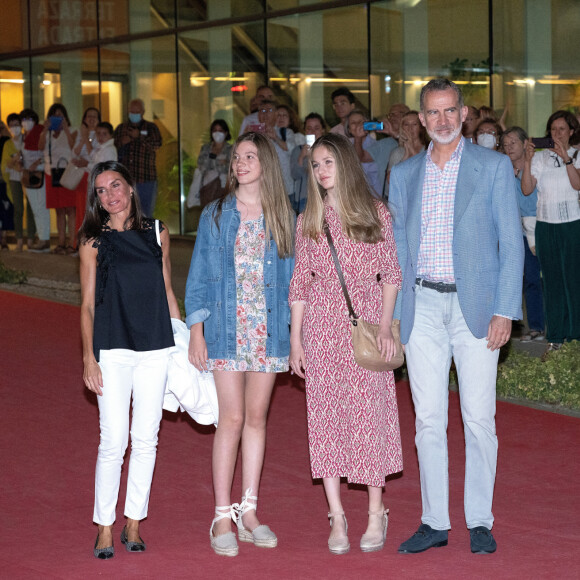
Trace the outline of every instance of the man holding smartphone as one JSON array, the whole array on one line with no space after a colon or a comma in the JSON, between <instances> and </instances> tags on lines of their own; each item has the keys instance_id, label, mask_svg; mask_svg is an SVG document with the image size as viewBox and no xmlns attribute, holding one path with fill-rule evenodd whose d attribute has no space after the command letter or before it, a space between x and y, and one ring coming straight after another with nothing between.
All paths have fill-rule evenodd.
<instances>
[{"instance_id":1,"label":"man holding smartphone","mask_svg":"<svg viewBox=\"0 0 580 580\"><path fill-rule=\"evenodd\" d=\"M395 103L390 107L389 112L382 120L383 127L376 130L377 133L385 135L386 137L376 141L374 145L369 148L368 152L377 165L378 171L379 194L382 199L388 199L388 192L387 169L391 153L399 146L398 142L400 130L400 125L404 114L410 110L408 106L402 103Z\"/></svg>"},{"instance_id":2,"label":"man holding smartphone","mask_svg":"<svg viewBox=\"0 0 580 580\"><path fill-rule=\"evenodd\" d=\"M141 99L132 99L129 104L127 121L117 126L114 133L114 142L117 149L119 162L126 166L135 180L137 192L139 196L144 214L148 217L152 217L155 207L157 191L156 151L161 147L162 139L159 130L155 124L144 119L145 106Z\"/></svg>"}]
</instances>

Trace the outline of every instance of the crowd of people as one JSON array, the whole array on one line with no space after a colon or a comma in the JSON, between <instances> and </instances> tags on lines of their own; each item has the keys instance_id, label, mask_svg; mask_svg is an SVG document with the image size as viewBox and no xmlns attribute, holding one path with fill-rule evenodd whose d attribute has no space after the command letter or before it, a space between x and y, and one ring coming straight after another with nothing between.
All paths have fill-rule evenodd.
<instances>
[{"instance_id":1,"label":"crowd of people","mask_svg":"<svg viewBox=\"0 0 580 580\"><path fill-rule=\"evenodd\" d=\"M466 118L462 123L462 134L465 139L482 147L500 152L511 158L516 179L525 251L525 267L523 285L527 324L520 336L522 342L547 340L546 355L580 334L579 309L573 290L576 281L572 262L576 249L579 205L577 201L580 136L578 117L564 111L557 112L548 122L546 138L558 131L562 133L546 148L536 148L522 127L506 127L507 106L500 117L488 106L475 107L468 104ZM278 104L272 88L260 86L251 102L252 112L242 121L241 132L251 130L263 133L272 141L279 159L287 192L297 215L305 210L308 192L310 144L328 132L349 138L354 147L373 196L388 203L391 170L398 164L426 150L430 139L418 112L401 103L395 103L376 127L364 127L370 120L366 111L346 87L337 88L331 95L333 109L338 122L329 130L323 117L315 112L307 114L302 125L295 111L286 105ZM538 172L543 165L551 170L543 173L544 187L536 188L538 175L526 172L523 168L531 169L534 157L534 166ZM547 247L541 247L539 256L536 252L535 233L537 220L541 241L556 235ZM199 156L205 165L204 146ZM541 207L539 220L535 217L537 207ZM226 167L228 160L222 157L222 167ZM553 227L548 225L572 224L564 227ZM548 217L546 203L552 208ZM222 124L227 128L226 121L219 119ZM553 121L560 126L552 128Z\"/></svg>"},{"instance_id":2,"label":"crowd of people","mask_svg":"<svg viewBox=\"0 0 580 580\"><path fill-rule=\"evenodd\" d=\"M510 339L513 321L522 320L522 279L529 329L523 340L548 339L547 357L565 342L580 339L577 257L580 253L580 172L578 119L566 111L556 111L547 122L545 143L539 152L522 127L509 127L488 108L465 106L460 88L448 79L433 79L422 88L419 111L398 103L375 125L345 87L331 94L338 122L329 132L323 117L314 111L305 117L304 128L291 108L278 103L270 87L259 87L239 137L233 143L227 122L215 118L198 160L204 201L186 287L185 306L189 339L188 360L199 373L213 373L220 415L213 442L212 475L215 506L209 532L211 546L217 555L237 556L239 540L264 548L276 548L278 535L256 516L266 442L268 412L276 375L289 371L305 379L311 476L322 480L330 519L329 552L344 555L351 547L340 479L367 487L368 522L359 544L363 552L382 550L386 540L389 511L382 502L386 478L404 468L393 370L373 371L358 365L351 336L352 311L376 327L376 349L383 362L391 361L398 343L391 326L399 320L416 416L416 445L420 469L422 513L418 530L397 548L400 554L412 554L447 545L450 523L447 454L447 410L449 369L453 358L457 369L466 447L465 518L473 554L495 553L492 509L498 446L495 425L495 387L499 350ZM156 126L145 120L142 100L130 101L128 120L114 130L93 107L86 110L79 130L72 127L65 107L55 104L42 124L32 109L9 116L2 157L18 224L13 224L21 250L25 236L22 222L24 199L30 204L26 234L30 250L48 250L48 210L57 210L58 254L79 251L82 298L81 323L85 385L97 395L101 435L96 469L94 519L99 528L93 554L100 560L115 557L113 530L123 459L131 435L125 518L120 538L128 552L146 551L139 524L147 515L165 384L174 341L171 319L182 318L171 285L170 240L166 225L152 218L156 192L155 153L162 141ZM83 170L76 189L60 188L62 160ZM232 501L232 485L240 446L242 478L241 501Z\"/></svg>"},{"instance_id":3,"label":"crowd of people","mask_svg":"<svg viewBox=\"0 0 580 580\"><path fill-rule=\"evenodd\" d=\"M134 99L129 103L128 120L114 129L110 123L102 120L100 111L95 106L85 109L79 126L73 124L64 105L56 103L50 106L42 123L37 112L29 108L7 115L6 124L0 122L0 163L2 174L0 181L0 242L2 249L8 249L6 233L13 230L16 240L16 251L23 251L26 243L26 249L31 252L78 256L78 231L85 215L88 177L94 166L100 162L120 160L136 179L143 210L146 216L151 216L154 208L157 184L155 153L161 145L161 136L156 125L143 119L144 105L142 99ZM50 210L54 210L56 217L57 245L51 249L50 234Z\"/></svg>"}]
</instances>

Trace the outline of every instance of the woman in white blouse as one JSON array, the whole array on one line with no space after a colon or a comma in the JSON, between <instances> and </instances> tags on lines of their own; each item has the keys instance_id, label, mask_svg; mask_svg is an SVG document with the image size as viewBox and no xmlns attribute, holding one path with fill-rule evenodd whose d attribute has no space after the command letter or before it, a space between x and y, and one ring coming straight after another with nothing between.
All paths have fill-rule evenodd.
<instances>
[{"instance_id":1,"label":"woman in white blouse","mask_svg":"<svg viewBox=\"0 0 580 580\"><path fill-rule=\"evenodd\" d=\"M538 196L536 234L536 250L543 276L545 309L547 327L546 336L549 343L543 361L551 351L559 349L564 341L580 340L580 271L578 258L580 254L580 205L579 201L580 179L580 155L572 145L580 138L579 122L572 113L560 110L552 114L548 120L546 133L554 142L553 148L535 152L533 143L528 142L522 178L522 192L529 196L537 186Z\"/></svg>"}]
</instances>

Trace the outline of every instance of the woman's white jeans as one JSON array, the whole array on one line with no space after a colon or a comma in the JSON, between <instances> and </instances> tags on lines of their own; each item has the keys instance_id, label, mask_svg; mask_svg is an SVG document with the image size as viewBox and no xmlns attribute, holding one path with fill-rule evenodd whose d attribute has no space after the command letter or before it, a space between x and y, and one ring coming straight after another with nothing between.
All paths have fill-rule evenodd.
<instances>
[{"instance_id":1,"label":"woman's white jeans","mask_svg":"<svg viewBox=\"0 0 580 580\"><path fill-rule=\"evenodd\" d=\"M103 378L102 396L97 396L100 419L100 442L96 467L95 490L94 522L101 525L113 525L115 518L123 459L128 444L130 400L132 395L133 405L131 427L131 446L124 516L136 520L142 520L147 514L151 483L155 464L158 435L165 389L170 348L159 350L140 352L123 349L101 350L99 364Z\"/></svg>"}]
</instances>

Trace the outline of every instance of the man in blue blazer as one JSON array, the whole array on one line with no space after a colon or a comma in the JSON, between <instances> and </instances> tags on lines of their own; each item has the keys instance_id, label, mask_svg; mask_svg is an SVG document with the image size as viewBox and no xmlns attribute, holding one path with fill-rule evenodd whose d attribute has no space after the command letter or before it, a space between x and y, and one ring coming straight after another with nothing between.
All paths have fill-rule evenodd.
<instances>
[{"instance_id":1,"label":"man in blue blazer","mask_svg":"<svg viewBox=\"0 0 580 580\"><path fill-rule=\"evenodd\" d=\"M433 79L422 89L420 101L420 119L432 140L428 150L394 167L391 174L389 200L399 261L403 274L402 290L398 297L394 317L401 320L401 338L406 347L407 364L416 415L416 443L420 468L423 513L418 531L398 548L400 553L413 553L447 545L449 528L447 428L449 367L453 356L457 370L466 449L464 504L466 522L470 532L471 552L490 553L496 551L496 542L491 533L493 523L492 504L497 458L497 439L495 429L495 390L499 349L510 339L512 320L521 318L523 258L524 254L513 170L508 157L465 141L460 132L467 113L460 89L447 79Z\"/></svg>"}]
</instances>

